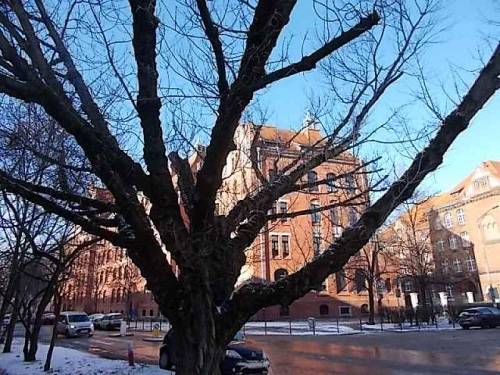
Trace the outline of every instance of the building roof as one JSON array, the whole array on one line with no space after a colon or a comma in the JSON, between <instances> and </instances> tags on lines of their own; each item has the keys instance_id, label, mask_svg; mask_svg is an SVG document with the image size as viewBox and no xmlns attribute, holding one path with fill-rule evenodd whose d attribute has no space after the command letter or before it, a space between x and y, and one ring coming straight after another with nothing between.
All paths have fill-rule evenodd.
<instances>
[{"instance_id":1,"label":"building roof","mask_svg":"<svg viewBox=\"0 0 500 375\"><path fill-rule=\"evenodd\" d=\"M460 183L450 190L450 194L454 194L458 193L471 183L475 172L478 168L482 167L487 170L493 175L500 177L500 161L487 160L483 162L477 167L464 179Z\"/></svg>"},{"instance_id":2,"label":"building roof","mask_svg":"<svg viewBox=\"0 0 500 375\"><path fill-rule=\"evenodd\" d=\"M304 145L311 146L322 142L324 137L321 135L320 130L310 127L305 128L299 131L295 131L286 129L281 129L274 126L268 125L263 125L260 131L260 138L266 141L278 142L279 143L295 143L300 145Z\"/></svg>"}]
</instances>

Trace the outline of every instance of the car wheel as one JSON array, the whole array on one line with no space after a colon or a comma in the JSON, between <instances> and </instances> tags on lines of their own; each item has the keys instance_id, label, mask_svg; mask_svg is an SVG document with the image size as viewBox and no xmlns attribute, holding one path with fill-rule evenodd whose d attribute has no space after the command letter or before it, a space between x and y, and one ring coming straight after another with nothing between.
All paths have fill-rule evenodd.
<instances>
[{"instance_id":1,"label":"car wheel","mask_svg":"<svg viewBox=\"0 0 500 375\"><path fill-rule=\"evenodd\" d=\"M168 354L166 350L165 350L161 352L159 360L159 365L160 369L172 370L171 369L171 365L169 361Z\"/></svg>"}]
</instances>

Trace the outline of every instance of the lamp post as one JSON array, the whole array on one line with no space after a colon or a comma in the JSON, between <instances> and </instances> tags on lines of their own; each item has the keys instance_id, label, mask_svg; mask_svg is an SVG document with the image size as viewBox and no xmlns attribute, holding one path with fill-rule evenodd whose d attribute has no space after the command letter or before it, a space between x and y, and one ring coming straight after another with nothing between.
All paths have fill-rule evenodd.
<instances>
[{"instance_id":1,"label":"lamp post","mask_svg":"<svg viewBox=\"0 0 500 375\"><path fill-rule=\"evenodd\" d=\"M493 304L495 305L495 296L492 281L490 272L488 259L486 251L486 244L483 244L482 248L483 252L483 256L485 261L486 271L489 283L489 292L490 298ZM477 224L480 231L484 239L484 235L481 231L481 226L480 221L487 215L492 211L500 207L498 204L490 208L477 219Z\"/></svg>"}]
</instances>

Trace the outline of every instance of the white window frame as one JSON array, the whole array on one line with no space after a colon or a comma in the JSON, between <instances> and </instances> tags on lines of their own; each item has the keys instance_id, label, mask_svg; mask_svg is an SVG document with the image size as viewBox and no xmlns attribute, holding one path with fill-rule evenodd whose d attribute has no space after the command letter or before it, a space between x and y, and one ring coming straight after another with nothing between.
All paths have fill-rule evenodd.
<instances>
[{"instance_id":1,"label":"white window frame","mask_svg":"<svg viewBox=\"0 0 500 375\"><path fill-rule=\"evenodd\" d=\"M445 241L443 239L439 239L436 243L436 246L437 250L441 252L444 251L444 245Z\"/></svg>"},{"instance_id":2,"label":"white window frame","mask_svg":"<svg viewBox=\"0 0 500 375\"><path fill-rule=\"evenodd\" d=\"M456 213L457 219L457 223L460 225L465 225L465 223L466 223L464 210L460 208L461 209L457 209Z\"/></svg>"},{"instance_id":3,"label":"white window frame","mask_svg":"<svg viewBox=\"0 0 500 375\"><path fill-rule=\"evenodd\" d=\"M453 218L451 212L446 212L443 217L444 226L447 228L449 228L453 227Z\"/></svg>"},{"instance_id":4,"label":"white window frame","mask_svg":"<svg viewBox=\"0 0 500 375\"><path fill-rule=\"evenodd\" d=\"M291 233L287 232L270 232L269 235L270 240L269 241L269 249L271 253L271 259L290 259L292 255L291 240ZM278 237L278 255L275 257L272 256L272 239L273 235ZM283 255L283 245L282 247L283 241L283 236L288 236L288 245L289 255L285 257Z\"/></svg>"},{"instance_id":5,"label":"white window frame","mask_svg":"<svg viewBox=\"0 0 500 375\"><path fill-rule=\"evenodd\" d=\"M477 266L474 258L471 253L466 260L467 268L469 272L473 272L477 271Z\"/></svg>"},{"instance_id":6,"label":"white window frame","mask_svg":"<svg viewBox=\"0 0 500 375\"><path fill-rule=\"evenodd\" d=\"M454 270L457 274L458 273L462 272L462 264L460 260L461 259L455 258L453 262Z\"/></svg>"},{"instance_id":7,"label":"white window frame","mask_svg":"<svg viewBox=\"0 0 500 375\"><path fill-rule=\"evenodd\" d=\"M458 243L456 235L452 234L449 238L449 243L450 249L454 250L458 249Z\"/></svg>"}]
</instances>

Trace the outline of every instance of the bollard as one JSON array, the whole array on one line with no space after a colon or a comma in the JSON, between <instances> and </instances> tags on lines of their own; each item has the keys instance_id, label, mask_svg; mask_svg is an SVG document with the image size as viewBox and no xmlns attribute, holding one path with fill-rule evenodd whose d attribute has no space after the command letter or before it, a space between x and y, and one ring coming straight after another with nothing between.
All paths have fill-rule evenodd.
<instances>
[{"instance_id":1,"label":"bollard","mask_svg":"<svg viewBox=\"0 0 500 375\"><path fill-rule=\"evenodd\" d=\"M382 332L383 330L383 319L381 319L380 326Z\"/></svg>"},{"instance_id":2,"label":"bollard","mask_svg":"<svg viewBox=\"0 0 500 375\"><path fill-rule=\"evenodd\" d=\"M362 323L362 319L360 317L359 321L360 327L360 331L363 331Z\"/></svg>"},{"instance_id":3,"label":"bollard","mask_svg":"<svg viewBox=\"0 0 500 375\"><path fill-rule=\"evenodd\" d=\"M267 319L266 321L265 319L264 324L265 335L267 335Z\"/></svg>"},{"instance_id":4,"label":"bollard","mask_svg":"<svg viewBox=\"0 0 500 375\"><path fill-rule=\"evenodd\" d=\"M143 317L142 324L142 329L144 332L145 328L145 321Z\"/></svg>"},{"instance_id":5,"label":"bollard","mask_svg":"<svg viewBox=\"0 0 500 375\"><path fill-rule=\"evenodd\" d=\"M290 319L289 322L289 334L292 335L292 324Z\"/></svg>"},{"instance_id":6,"label":"bollard","mask_svg":"<svg viewBox=\"0 0 500 375\"><path fill-rule=\"evenodd\" d=\"M316 334L315 319L313 321L313 336L317 335Z\"/></svg>"},{"instance_id":7,"label":"bollard","mask_svg":"<svg viewBox=\"0 0 500 375\"><path fill-rule=\"evenodd\" d=\"M128 344L128 360L129 366L134 366L134 357L132 341L129 341Z\"/></svg>"},{"instance_id":8,"label":"bollard","mask_svg":"<svg viewBox=\"0 0 500 375\"><path fill-rule=\"evenodd\" d=\"M162 328L162 320L160 317L160 332Z\"/></svg>"},{"instance_id":9,"label":"bollard","mask_svg":"<svg viewBox=\"0 0 500 375\"><path fill-rule=\"evenodd\" d=\"M337 316L336 320L337 330L338 335L340 333L339 328L339 320Z\"/></svg>"}]
</instances>

